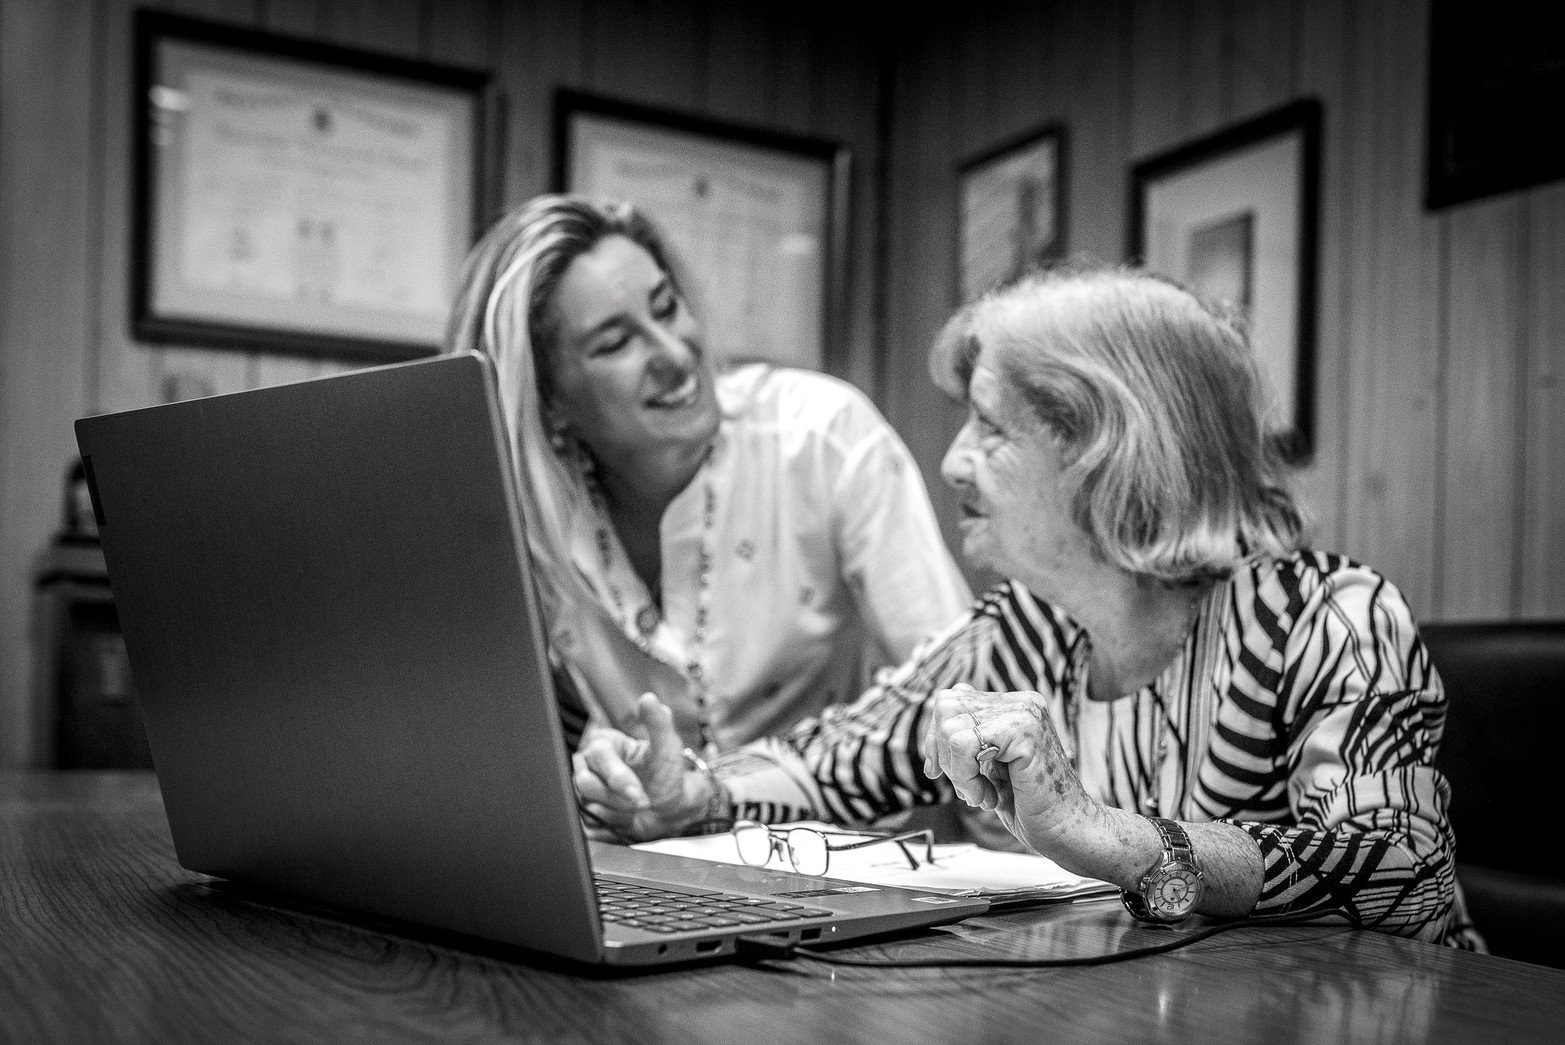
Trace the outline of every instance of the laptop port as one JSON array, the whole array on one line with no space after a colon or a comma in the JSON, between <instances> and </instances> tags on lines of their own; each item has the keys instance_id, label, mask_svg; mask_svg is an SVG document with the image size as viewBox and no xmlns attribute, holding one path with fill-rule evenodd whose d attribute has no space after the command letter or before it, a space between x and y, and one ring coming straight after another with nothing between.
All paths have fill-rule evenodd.
<instances>
[{"instance_id":1,"label":"laptop port","mask_svg":"<svg viewBox=\"0 0 1565 1045\"><path fill-rule=\"evenodd\" d=\"M801 942L819 940L823 931L819 928L809 928L801 931L799 938Z\"/></svg>"},{"instance_id":2,"label":"laptop port","mask_svg":"<svg viewBox=\"0 0 1565 1045\"><path fill-rule=\"evenodd\" d=\"M722 940L701 941L696 943L696 949L698 953L714 953L720 950L722 944Z\"/></svg>"}]
</instances>

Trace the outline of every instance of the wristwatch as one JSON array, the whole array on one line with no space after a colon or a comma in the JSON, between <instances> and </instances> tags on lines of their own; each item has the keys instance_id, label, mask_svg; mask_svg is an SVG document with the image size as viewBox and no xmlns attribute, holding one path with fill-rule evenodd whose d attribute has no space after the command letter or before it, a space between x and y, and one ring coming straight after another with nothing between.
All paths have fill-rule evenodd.
<instances>
[{"instance_id":1,"label":"wristwatch","mask_svg":"<svg viewBox=\"0 0 1565 1045\"><path fill-rule=\"evenodd\" d=\"M1140 878L1137 890L1123 890L1122 900L1129 913L1139 920L1163 923L1179 922L1193 913L1201 898L1204 875L1197 862L1187 834L1179 824L1166 818L1148 818L1160 834L1163 846L1161 858Z\"/></svg>"}]
</instances>

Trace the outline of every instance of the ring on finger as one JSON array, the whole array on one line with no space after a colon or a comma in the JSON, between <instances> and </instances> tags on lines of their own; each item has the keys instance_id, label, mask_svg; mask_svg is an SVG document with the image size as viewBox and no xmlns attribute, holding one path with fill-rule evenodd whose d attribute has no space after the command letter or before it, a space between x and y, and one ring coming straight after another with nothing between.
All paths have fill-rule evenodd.
<instances>
[{"instance_id":1,"label":"ring on finger","mask_svg":"<svg viewBox=\"0 0 1565 1045\"><path fill-rule=\"evenodd\" d=\"M983 763L991 760L999 754L999 748L984 738L980 729L980 724L974 713L970 711L965 712L973 723L973 731L979 743L979 748L975 757L978 762Z\"/></svg>"}]
</instances>

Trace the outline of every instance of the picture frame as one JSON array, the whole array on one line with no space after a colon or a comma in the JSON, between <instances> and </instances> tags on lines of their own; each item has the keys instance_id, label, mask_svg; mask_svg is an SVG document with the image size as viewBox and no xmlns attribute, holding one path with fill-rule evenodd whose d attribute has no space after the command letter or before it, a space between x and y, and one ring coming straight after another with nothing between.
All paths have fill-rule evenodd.
<instances>
[{"instance_id":1,"label":"picture frame","mask_svg":"<svg viewBox=\"0 0 1565 1045\"><path fill-rule=\"evenodd\" d=\"M1565 177L1565 138L1542 130L1551 125L1565 100L1565 38L1557 31L1557 13L1550 7L1513 0L1482 6L1456 0L1431 0L1429 20L1429 69L1424 206L1431 211Z\"/></svg>"},{"instance_id":2,"label":"picture frame","mask_svg":"<svg viewBox=\"0 0 1565 1045\"><path fill-rule=\"evenodd\" d=\"M1307 97L1132 165L1128 254L1132 262L1174 278L1212 301L1222 302L1243 319L1260 369L1273 391L1277 408L1271 433L1277 447L1290 462L1303 463L1313 451L1321 105Z\"/></svg>"},{"instance_id":3,"label":"picture frame","mask_svg":"<svg viewBox=\"0 0 1565 1045\"><path fill-rule=\"evenodd\" d=\"M383 362L438 353L461 265L484 222L484 138L487 72L384 55L142 9L135 16L131 329L138 340Z\"/></svg>"},{"instance_id":4,"label":"picture frame","mask_svg":"<svg viewBox=\"0 0 1565 1045\"><path fill-rule=\"evenodd\" d=\"M555 95L554 189L595 198L623 199L638 205L668 239L681 267L685 293L702 323L706 342L718 357L730 362L754 360L841 373L846 371L847 256L852 168L851 150L842 142L715 119L562 88Z\"/></svg>"},{"instance_id":5,"label":"picture frame","mask_svg":"<svg viewBox=\"0 0 1565 1045\"><path fill-rule=\"evenodd\" d=\"M1011 281L1032 268L1044 266L1065 256L1066 244L1065 182L1067 137L1063 124L1051 123L1017 135L964 160L957 164L957 257L956 294L959 304L970 302L988 290Z\"/></svg>"}]
</instances>

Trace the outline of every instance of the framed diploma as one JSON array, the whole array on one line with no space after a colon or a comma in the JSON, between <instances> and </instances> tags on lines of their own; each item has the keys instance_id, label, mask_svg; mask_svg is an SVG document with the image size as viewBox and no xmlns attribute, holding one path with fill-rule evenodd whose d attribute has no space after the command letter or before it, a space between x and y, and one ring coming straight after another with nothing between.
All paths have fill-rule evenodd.
<instances>
[{"instance_id":1,"label":"framed diploma","mask_svg":"<svg viewBox=\"0 0 1565 1045\"><path fill-rule=\"evenodd\" d=\"M438 352L461 263L482 225L481 153L487 73L358 51L141 10L136 15L134 210L132 236L132 330L137 339L385 361Z\"/></svg>"},{"instance_id":2,"label":"framed diploma","mask_svg":"<svg viewBox=\"0 0 1565 1045\"><path fill-rule=\"evenodd\" d=\"M1321 108L1317 101L1305 98L1133 165L1128 252L1133 261L1178 280L1206 298L1221 303L1244 322L1258 365L1277 403L1273 435L1283 455L1298 463L1308 458L1312 449L1314 395L1314 348Z\"/></svg>"},{"instance_id":3,"label":"framed diploma","mask_svg":"<svg viewBox=\"0 0 1565 1045\"><path fill-rule=\"evenodd\" d=\"M1064 180L1066 132L1061 125L1049 125L1000 144L960 163L957 172L958 196L958 300L964 304L1032 269L1062 258L1065 250Z\"/></svg>"},{"instance_id":4,"label":"framed diploma","mask_svg":"<svg viewBox=\"0 0 1565 1045\"><path fill-rule=\"evenodd\" d=\"M561 191L636 203L666 235L684 271L687 292L715 356L730 361L757 359L816 369L839 369L844 309L851 152L838 142L734 124L562 90L555 97L555 187Z\"/></svg>"}]
</instances>

